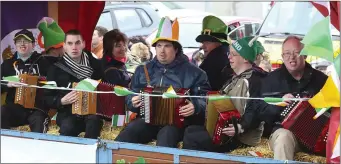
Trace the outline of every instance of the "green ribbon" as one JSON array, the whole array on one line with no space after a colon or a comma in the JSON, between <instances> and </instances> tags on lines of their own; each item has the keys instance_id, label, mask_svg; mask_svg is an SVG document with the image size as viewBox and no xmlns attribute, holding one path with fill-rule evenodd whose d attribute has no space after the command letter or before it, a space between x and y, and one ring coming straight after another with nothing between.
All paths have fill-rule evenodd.
<instances>
[{"instance_id":1,"label":"green ribbon","mask_svg":"<svg viewBox=\"0 0 341 164\"><path fill-rule=\"evenodd\" d=\"M264 100L265 102L270 103L274 103L283 102L283 98L279 98L269 97L265 97Z\"/></svg>"},{"instance_id":2,"label":"green ribbon","mask_svg":"<svg viewBox=\"0 0 341 164\"><path fill-rule=\"evenodd\" d=\"M232 98L229 96L224 95L225 96L211 96L209 97L209 101L214 101L228 99Z\"/></svg>"}]
</instances>

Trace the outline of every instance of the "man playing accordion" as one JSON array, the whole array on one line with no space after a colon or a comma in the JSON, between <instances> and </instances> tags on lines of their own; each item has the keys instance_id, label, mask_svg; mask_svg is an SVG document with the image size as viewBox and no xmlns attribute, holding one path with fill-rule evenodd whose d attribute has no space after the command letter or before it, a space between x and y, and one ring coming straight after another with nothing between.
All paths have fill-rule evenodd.
<instances>
[{"instance_id":1,"label":"man playing accordion","mask_svg":"<svg viewBox=\"0 0 341 164\"><path fill-rule=\"evenodd\" d=\"M47 116L48 109L43 106L40 102L37 102L39 109L27 108L23 104L15 103L15 100L22 99L34 99L31 93L31 98L16 95L16 89L22 87L21 83L9 82L8 81L7 86L1 84L1 92L7 92L6 101L6 105L1 107L1 128L7 129L11 127L21 126L29 123L30 128L32 132L46 133L47 129L48 121L48 114ZM42 55L33 50L35 43L35 39L31 31L24 29L15 34L14 39L15 45L17 50L14 55L10 58L4 61L1 65L1 77L20 75L26 74L32 76L46 76L46 70L49 66L49 62L46 58L40 57ZM24 86L22 90L28 90L28 93L36 88L25 88Z\"/></svg>"},{"instance_id":2,"label":"man playing accordion","mask_svg":"<svg viewBox=\"0 0 341 164\"><path fill-rule=\"evenodd\" d=\"M318 93L325 83L327 76L321 72L312 68L305 60L306 56L299 56L300 53L303 48L303 44L299 41L302 39L295 36L289 36L284 41L282 47L282 56L284 64L276 70L270 73L267 77L263 79L260 94L265 96L276 95L285 98L294 98L293 94L307 92L312 95ZM295 135L289 130L282 128L281 121L281 114L284 108L280 106L271 105L261 101L258 105L257 109L259 110L259 118L269 124L272 130L269 142L270 142L270 147L274 152L274 158L281 160L293 160L295 152L299 151L301 147ZM307 125L309 120L304 120ZM293 102L287 101L289 104ZM303 127L300 131L304 131ZM306 118L311 120L312 118ZM313 130L317 131L318 129Z\"/></svg>"},{"instance_id":3,"label":"man playing accordion","mask_svg":"<svg viewBox=\"0 0 341 164\"><path fill-rule=\"evenodd\" d=\"M91 52L83 50L85 45L83 38L78 30L69 30L65 35L64 48L65 52L62 58L51 66L47 74L47 81L55 81L58 87L72 88L73 83L77 83L84 79L89 78L96 80L103 78L103 66L101 61L96 59ZM78 136L81 132L85 131L85 138L97 138L100 134L103 122L100 116L94 115L80 115L72 114L72 106L79 98L79 93L75 91L45 89L45 102L50 108L57 109L58 112L56 122L60 129L60 135L73 136Z\"/></svg>"},{"instance_id":4,"label":"man playing accordion","mask_svg":"<svg viewBox=\"0 0 341 164\"><path fill-rule=\"evenodd\" d=\"M209 108L206 110L214 110L223 111L218 108L225 108L232 102L232 108L239 114L229 119L224 120L226 126L223 126L220 133L222 137L228 138L223 142L214 142L213 138L215 138L216 132L211 136L208 127L194 125L187 128L184 135L183 148L188 149L204 151L221 152L228 152L240 147L255 146L260 143L263 130L263 123L258 120L256 111L253 107L254 105L251 100L241 99L226 99L221 103L217 103L217 101L212 101L214 108ZM261 79L266 75L253 69L252 65L256 58L256 52L257 44L248 45L252 38L250 37L245 37L234 42L230 47L229 59L231 67L235 73L231 80L227 81L221 90L221 94L240 97L258 97ZM210 117L208 113L207 117ZM235 117L236 121L233 120Z\"/></svg>"},{"instance_id":5,"label":"man playing accordion","mask_svg":"<svg viewBox=\"0 0 341 164\"><path fill-rule=\"evenodd\" d=\"M132 78L131 89L135 92L139 92L143 89L149 86L156 87L165 87L184 88L190 90L190 95L205 95L210 88L207 76L204 71L189 62L188 57L183 54L182 47L178 41L179 27L177 20L172 22L167 16L161 20L156 39L153 40L152 45L156 50L156 57L151 61L143 65L137 67L135 73ZM172 125L157 125L148 123L142 118L138 118L128 124L120 133L115 140L123 142L140 143L147 143L157 138L156 146L177 147L177 143L182 140L185 126L196 124L203 125L204 121L205 99L199 98L190 98L186 100L186 104L180 107L178 116L184 117L184 126L180 127ZM133 95L126 97L126 102L129 108L132 112L139 113L141 112L140 108L144 102L140 100L142 96ZM161 107L155 110L163 110ZM153 105L151 103L145 105ZM169 109L173 111L175 109Z\"/></svg>"}]
</instances>

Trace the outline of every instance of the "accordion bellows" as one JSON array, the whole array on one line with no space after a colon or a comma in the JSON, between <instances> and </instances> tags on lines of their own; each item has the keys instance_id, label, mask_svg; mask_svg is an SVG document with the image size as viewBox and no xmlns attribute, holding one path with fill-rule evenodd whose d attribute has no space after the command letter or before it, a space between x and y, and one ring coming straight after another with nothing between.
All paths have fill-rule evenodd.
<instances>
[{"instance_id":1,"label":"accordion bellows","mask_svg":"<svg viewBox=\"0 0 341 164\"><path fill-rule=\"evenodd\" d=\"M238 111L234 106L231 100L229 99L224 99L222 100L217 100L209 101L208 99L206 110L206 128L212 138L214 144L222 144L228 141L228 136L222 134L222 129L227 127L227 125L231 123L232 117L236 118L238 122L238 120L242 117ZM212 92L208 92L208 95L213 96L222 95L218 92L214 91Z\"/></svg>"},{"instance_id":2,"label":"accordion bellows","mask_svg":"<svg viewBox=\"0 0 341 164\"><path fill-rule=\"evenodd\" d=\"M308 151L321 155L325 155L326 151L326 141L328 133L329 125L329 119L330 115L327 112L316 119L312 119L316 114L315 109L310 105L308 101L295 101L290 104L285 108L281 114L282 119L282 123L283 128L290 130L295 136L300 144ZM300 98L299 93L295 98Z\"/></svg>"},{"instance_id":3,"label":"accordion bellows","mask_svg":"<svg viewBox=\"0 0 341 164\"><path fill-rule=\"evenodd\" d=\"M83 115L96 115L94 114L101 116L105 119L107 120L111 120L113 114L124 115L125 113L126 108L125 101L125 97L121 96L118 96L112 93L99 93L99 94L88 92L79 92L79 99L73 104L72 105L72 114ZM115 85L107 83L103 82L99 83L96 89L98 91L113 91L115 86ZM78 83L73 83L73 89L77 84Z\"/></svg>"},{"instance_id":4,"label":"accordion bellows","mask_svg":"<svg viewBox=\"0 0 341 164\"><path fill-rule=\"evenodd\" d=\"M42 98L43 90L38 88L21 86L21 87L16 88L15 98L14 103L19 104L26 108L31 109L41 108L42 106L39 105L40 101L41 101L40 98ZM24 74L20 74L19 77L20 82L23 83L30 85L38 85L38 81L45 80L47 79L45 77L41 77L34 75Z\"/></svg>"},{"instance_id":5,"label":"accordion bellows","mask_svg":"<svg viewBox=\"0 0 341 164\"><path fill-rule=\"evenodd\" d=\"M184 126L184 117L179 115L179 109L183 106L187 104L186 99L184 98L169 98L155 97L143 95L141 97L142 104L140 108L140 117L145 120L146 123L149 123L153 125L158 125L162 126L169 125L174 125L180 128ZM166 93L167 88L161 87L156 88L148 87L141 91L141 93L157 94L162 95L165 91ZM177 94L179 95L183 95L187 94L189 90L187 89L174 89Z\"/></svg>"}]
</instances>

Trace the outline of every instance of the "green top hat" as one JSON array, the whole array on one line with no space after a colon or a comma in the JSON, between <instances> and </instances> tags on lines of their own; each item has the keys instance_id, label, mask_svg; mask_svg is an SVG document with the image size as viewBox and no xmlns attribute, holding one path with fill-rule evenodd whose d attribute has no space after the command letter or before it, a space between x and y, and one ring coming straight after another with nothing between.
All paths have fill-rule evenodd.
<instances>
[{"instance_id":1,"label":"green top hat","mask_svg":"<svg viewBox=\"0 0 341 164\"><path fill-rule=\"evenodd\" d=\"M258 41L253 41L256 40L252 37L244 37L232 43L232 47L245 59L251 62L254 62L256 59L257 54L258 56L258 50L259 46L257 42Z\"/></svg>"},{"instance_id":2,"label":"green top hat","mask_svg":"<svg viewBox=\"0 0 341 164\"><path fill-rule=\"evenodd\" d=\"M211 41L212 42L220 42L220 43L228 45L229 43L227 39L228 26L220 19L214 16L209 15L211 16L206 16L203 20L202 27L202 31L201 33L196 39L197 42Z\"/></svg>"},{"instance_id":3,"label":"green top hat","mask_svg":"<svg viewBox=\"0 0 341 164\"><path fill-rule=\"evenodd\" d=\"M38 24L38 28L41 32L38 37L38 42L40 46L45 48L45 51L49 50L51 48L59 48L63 46L65 37L65 33L64 32L60 27L52 18L44 17ZM41 36L45 37L44 38L44 44L42 44L41 40Z\"/></svg>"}]
</instances>

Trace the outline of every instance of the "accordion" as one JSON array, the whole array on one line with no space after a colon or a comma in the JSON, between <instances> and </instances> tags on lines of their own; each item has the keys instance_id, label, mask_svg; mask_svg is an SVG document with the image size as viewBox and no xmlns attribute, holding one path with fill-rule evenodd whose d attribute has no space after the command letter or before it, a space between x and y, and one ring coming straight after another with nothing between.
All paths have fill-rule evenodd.
<instances>
[{"instance_id":1,"label":"accordion","mask_svg":"<svg viewBox=\"0 0 341 164\"><path fill-rule=\"evenodd\" d=\"M206 116L206 128L212 138L214 144L220 145L225 143L229 141L231 137L224 135L222 135L222 129L226 128L229 124L238 124L236 123L240 121L241 116L239 112L234 106L231 100L229 99L225 99L221 100L217 100L209 101L209 99L207 103ZM220 95L218 92L214 91L212 92L208 92L208 95L214 96L218 96Z\"/></svg>"},{"instance_id":2,"label":"accordion","mask_svg":"<svg viewBox=\"0 0 341 164\"><path fill-rule=\"evenodd\" d=\"M179 115L179 109L183 106L187 104L187 100L184 98L169 98L165 99L161 97L155 97L143 95L141 97L142 104L140 108L140 115L139 113L140 118L144 119L146 123L149 123L153 125L158 125L162 126L169 125L174 125L180 128L184 127L184 117ZM156 94L161 95L165 92L166 92L168 88L160 87L153 88L151 87L145 87L141 92L141 93ZM190 89L182 89L184 88L178 89L174 88L175 92L179 95L184 95L188 94L189 90Z\"/></svg>"},{"instance_id":3,"label":"accordion","mask_svg":"<svg viewBox=\"0 0 341 164\"><path fill-rule=\"evenodd\" d=\"M283 128L290 130L294 134L298 141L303 147L304 149L308 151L316 154L325 155L326 151L326 142L328 133L329 125L329 119L330 115L327 112L316 119L312 118L316 115L315 109L310 105L308 101L295 101L289 105L285 108L281 114ZM300 94L297 94L296 98L300 98ZM308 98L305 95L304 98Z\"/></svg>"},{"instance_id":4,"label":"accordion","mask_svg":"<svg viewBox=\"0 0 341 164\"><path fill-rule=\"evenodd\" d=\"M114 93L100 93L100 94L89 92L79 92L79 98L76 102L72 104L72 114L83 115L97 115L101 116L106 120L110 120L112 119L112 115L116 114L123 115L125 114L126 107L125 104L125 97L115 95ZM113 91L115 85L114 85L107 83L103 82L99 83L96 89L98 91ZM78 83L73 83L73 89L77 84Z\"/></svg>"},{"instance_id":5,"label":"accordion","mask_svg":"<svg viewBox=\"0 0 341 164\"><path fill-rule=\"evenodd\" d=\"M43 108L43 100L40 99L42 98L44 93L43 89L39 88L29 87L21 86L16 88L14 103L22 105L24 108L35 109L39 109ZM20 74L19 77L20 82L23 83L30 85L38 85L38 81L46 81L46 77L41 77L34 75L24 74Z\"/></svg>"}]
</instances>

